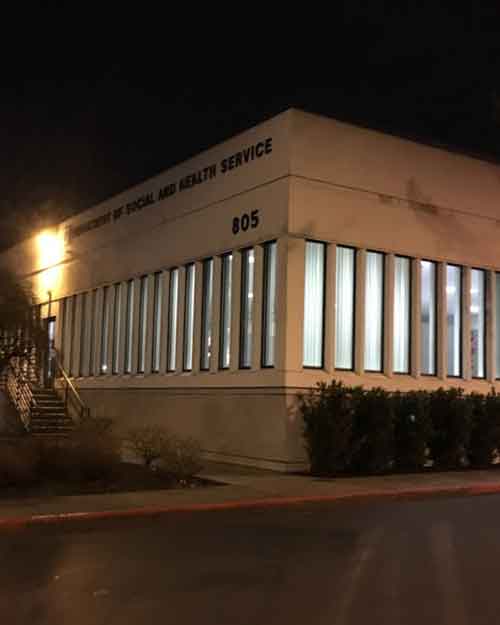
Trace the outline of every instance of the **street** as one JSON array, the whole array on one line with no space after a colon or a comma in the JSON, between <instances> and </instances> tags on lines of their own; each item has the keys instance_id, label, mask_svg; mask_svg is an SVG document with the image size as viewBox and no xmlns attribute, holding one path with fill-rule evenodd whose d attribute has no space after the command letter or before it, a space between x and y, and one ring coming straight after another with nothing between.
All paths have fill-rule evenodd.
<instances>
[{"instance_id":1,"label":"street","mask_svg":"<svg viewBox=\"0 0 500 625\"><path fill-rule=\"evenodd\" d=\"M0 533L0 622L11 625L20 624L183 624L200 623L211 625L259 624L406 625L427 623L435 625L497 624L500 617L500 530L500 495L470 498L436 498L419 500L307 505L286 508L173 514L155 519L41 527Z\"/></svg>"}]
</instances>

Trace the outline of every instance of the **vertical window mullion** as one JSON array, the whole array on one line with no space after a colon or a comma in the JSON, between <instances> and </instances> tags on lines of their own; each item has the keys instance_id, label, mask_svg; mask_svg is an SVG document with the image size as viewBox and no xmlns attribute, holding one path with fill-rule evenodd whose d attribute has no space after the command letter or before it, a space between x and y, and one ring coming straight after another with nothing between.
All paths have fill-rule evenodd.
<instances>
[{"instance_id":1,"label":"vertical window mullion","mask_svg":"<svg viewBox=\"0 0 500 625\"><path fill-rule=\"evenodd\" d=\"M326 244L321 242L306 241L305 256L304 311L304 327L303 366L307 368L324 368L324 321L325 287Z\"/></svg>"},{"instance_id":2,"label":"vertical window mullion","mask_svg":"<svg viewBox=\"0 0 500 625\"><path fill-rule=\"evenodd\" d=\"M231 253L223 256L222 261L221 315L220 344L220 361L219 365L221 369L228 369L230 365L231 335L232 294L232 275L233 257Z\"/></svg>"},{"instance_id":3,"label":"vertical window mullion","mask_svg":"<svg viewBox=\"0 0 500 625\"><path fill-rule=\"evenodd\" d=\"M277 254L277 244L275 241L264 244L264 249L263 312L262 335L262 367L269 368L275 366L275 349L276 327L276 300Z\"/></svg>"}]
</instances>

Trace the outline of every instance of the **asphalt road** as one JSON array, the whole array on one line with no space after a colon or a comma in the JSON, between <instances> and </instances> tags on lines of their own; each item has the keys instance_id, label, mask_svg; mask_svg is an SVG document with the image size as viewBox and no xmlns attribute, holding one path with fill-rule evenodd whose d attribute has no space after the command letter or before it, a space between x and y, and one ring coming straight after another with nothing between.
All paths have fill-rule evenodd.
<instances>
[{"instance_id":1,"label":"asphalt road","mask_svg":"<svg viewBox=\"0 0 500 625\"><path fill-rule=\"evenodd\" d=\"M455 625L500 624L500 496L298 506L279 509L178 514L157 519L37 528L0 533L0 624L26 624L191 624L226 625L306 624Z\"/></svg>"}]
</instances>

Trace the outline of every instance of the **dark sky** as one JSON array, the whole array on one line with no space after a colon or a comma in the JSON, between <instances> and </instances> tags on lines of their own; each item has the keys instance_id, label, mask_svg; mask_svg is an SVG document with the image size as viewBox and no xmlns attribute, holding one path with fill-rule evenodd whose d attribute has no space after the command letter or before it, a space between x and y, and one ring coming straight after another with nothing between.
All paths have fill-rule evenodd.
<instances>
[{"instance_id":1,"label":"dark sky","mask_svg":"<svg viewBox=\"0 0 500 625\"><path fill-rule=\"evenodd\" d=\"M469 15L449 15L442 9L434 9L431 16L417 15L410 22L404 11L371 15L351 1L349 10L332 29L331 63L312 67L330 87L284 87L277 84L294 65L292 48L289 67L280 65L261 83L238 85L230 67L222 65L209 84L204 75L189 74L193 87L178 87L176 78L148 67L148 75L131 78L123 68L116 66L91 79L20 79L4 82L0 89L0 247L11 243L23 232L97 203L292 105L365 126L481 154L500 161L500 9L493 8ZM297 69L295 79L301 82L305 74Z\"/></svg>"}]
</instances>

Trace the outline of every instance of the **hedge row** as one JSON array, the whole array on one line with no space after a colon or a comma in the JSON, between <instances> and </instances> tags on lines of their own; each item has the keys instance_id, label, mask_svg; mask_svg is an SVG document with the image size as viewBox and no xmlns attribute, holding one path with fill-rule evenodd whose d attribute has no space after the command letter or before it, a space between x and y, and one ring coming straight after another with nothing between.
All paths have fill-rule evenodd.
<instances>
[{"instance_id":1,"label":"hedge row","mask_svg":"<svg viewBox=\"0 0 500 625\"><path fill-rule=\"evenodd\" d=\"M330 385L322 384L299 398L304 424L303 432L313 475L336 475L349 473L368 474L396 471L417 471L431 465L444 469L490 466L495 460L500 449L500 397L493 390L488 394L465 394L462 389L439 389L435 391L389 392L381 388L367 389L360 387L348 387L334 380Z\"/></svg>"}]
</instances>

